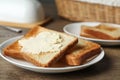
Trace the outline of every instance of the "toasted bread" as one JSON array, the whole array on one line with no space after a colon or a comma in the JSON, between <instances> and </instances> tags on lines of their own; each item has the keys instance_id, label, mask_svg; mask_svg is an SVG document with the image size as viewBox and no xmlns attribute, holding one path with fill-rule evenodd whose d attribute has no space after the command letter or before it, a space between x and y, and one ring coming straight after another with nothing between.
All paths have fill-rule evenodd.
<instances>
[{"instance_id":1,"label":"toasted bread","mask_svg":"<svg viewBox=\"0 0 120 80\"><path fill-rule=\"evenodd\" d=\"M8 46L4 49L4 54L15 58L19 58L24 59L38 66L47 67L52 65L53 64L63 56L66 52L67 51L73 47L73 46L77 44L78 40L79 39L73 36L71 36L61 32L55 31L45 28L38 26L40 27L35 27L32 29L25 35L20 39Z\"/></svg>"},{"instance_id":2,"label":"toasted bread","mask_svg":"<svg viewBox=\"0 0 120 80\"><path fill-rule=\"evenodd\" d=\"M18 41L15 41L15 42L9 45L3 49L5 55L18 59L24 59L22 55L21 56L20 51L21 47L18 45Z\"/></svg>"},{"instance_id":3,"label":"toasted bread","mask_svg":"<svg viewBox=\"0 0 120 80\"><path fill-rule=\"evenodd\" d=\"M99 44L89 41L81 39L80 40L79 38L78 43L73 49L70 50L72 51L67 52L69 53L65 55L65 60L68 65L80 65L87 61L89 59L93 57L101 52L101 48Z\"/></svg>"},{"instance_id":4,"label":"toasted bread","mask_svg":"<svg viewBox=\"0 0 120 80\"><path fill-rule=\"evenodd\" d=\"M116 27L112 27L105 24L100 24L100 25L93 27L82 25L81 27L81 31L80 35L83 36L93 38L103 39L110 40L119 40L120 38L120 28Z\"/></svg>"}]
</instances>

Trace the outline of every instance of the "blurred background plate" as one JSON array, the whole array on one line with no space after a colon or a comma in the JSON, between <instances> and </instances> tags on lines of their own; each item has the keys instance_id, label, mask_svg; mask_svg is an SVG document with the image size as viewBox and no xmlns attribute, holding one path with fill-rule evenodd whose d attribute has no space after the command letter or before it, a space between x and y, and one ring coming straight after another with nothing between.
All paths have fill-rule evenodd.
<instances>
[{"instance_id":1,"label":"blurred background plate","mask_svg":"<svg viewBox=\"0 0 120 80\"><path fill-rule=\"evenodd\" d=\"M71 35L76 36L79 38L80 38L92 41L96 42L102 45L107 46L120 45L120 40L109 40L97 39L84 37L80 36L81 26L82 25L86 25L92 27L96 26L102 23L98 22L81 22L79 23L72 23L67 25L63 28L64 32ZM106 24L116 27L120 27L120 25L115 24L105 23Z\"/></svg>"}]
</instances>

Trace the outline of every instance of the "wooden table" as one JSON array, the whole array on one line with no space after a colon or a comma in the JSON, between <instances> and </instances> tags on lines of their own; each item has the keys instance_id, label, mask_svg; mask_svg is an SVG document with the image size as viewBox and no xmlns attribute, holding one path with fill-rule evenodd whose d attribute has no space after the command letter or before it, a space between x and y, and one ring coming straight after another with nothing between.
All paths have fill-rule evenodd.
<instances>
[{"instance_id":1,"label":"wooden table","mask_svg":"<svg viewBox=\"0 0 120 80\"><path fill-rule=\"evenodd\" d=\"M11 64L0 57L0 80L120 80L120 50L120 46L106 46L108 47L103 46L103 47L105 51L105 57L99 62L98 63L91 66L85 69L72 72L66 73L54 74L50 74L40 73L34 72L17 67L16 66ZM46 15L52 16L54 20L50 23L45 26L46 27L50 29L56 30L59 31L63 31L63 27L67 24L71 23L70 21L63 19L57 16L56 11L55 5L47 4L43 4L44 7L46 12ZM1 43L6 40L19 35L25 34L28 30L29 29L23 29L23 31L22 33L18 33L12 32L0 27L0 43Z\"/></svg>"}]
</instances>

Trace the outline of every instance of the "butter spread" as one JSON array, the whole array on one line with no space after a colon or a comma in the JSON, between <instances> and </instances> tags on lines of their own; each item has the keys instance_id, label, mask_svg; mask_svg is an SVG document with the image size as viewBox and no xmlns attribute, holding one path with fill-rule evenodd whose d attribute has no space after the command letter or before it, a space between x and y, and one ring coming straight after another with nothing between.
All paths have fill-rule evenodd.
<instances>
[{"instance_id":1,"label":"butter spread","mask_svg":"<svg viewBox=\"0 0 120 80\"><path fill-rule=\"evenodd\" d=\"M59 51L62 46L61 42L63 42L63 40L61 36L59 35L61 34L50 32L42 32L37 35L38 36L27 38L28 39L23 39L19 40L19 44L22 46L21 51L34 54L45 53L50 52L54 52Z\"/></svg>"}]
</instances>

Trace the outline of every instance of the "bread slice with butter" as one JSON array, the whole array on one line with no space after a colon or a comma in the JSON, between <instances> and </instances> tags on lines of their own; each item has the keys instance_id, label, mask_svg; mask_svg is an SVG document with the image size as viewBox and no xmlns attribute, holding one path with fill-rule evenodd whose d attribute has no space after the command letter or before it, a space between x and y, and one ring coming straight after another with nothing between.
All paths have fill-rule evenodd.
<instances>
[{"instance_id":1,"label":"bread slice with butter","mask_svg":"<svg viewBox=\"0 0 120 80\"><path fill-rule=\"evenodd\" d=\"M73 36L68 35L64 33L52 30L45 28L38 26L40 27L35 27L32 29L20 39L8 46L4 49L4 54L15 58L19 58L24 59L38 66L47 67L52 65L53 64L63 56L66 52L67 51L73 47L73 46L77 44L78 40L79 39Z\"/></svg>"},{"instance_id":2,"label":"bread slice with butter","mask_svg":"<svg viewBox=\"0 0 120 80\"><path fill-rule=\"evenodd\" d=\"M98 44L94 42L89 41L81 39L78 39L78 42L76 46L73 46L75 47L71 49L68 53L68 54L65 55L63 59L65 60L68 65L74 65L72 66L79 65L80 65L92 59L101 52L101 46Z\"/></svg>"},{"instance_id":3,"label":"bread slice with butter","mask_svg":"<svg viewBox=\"0 0 120 80\"><path fill-rule=\"evenodd\" d=\"M88 26L84 25L81 26L81 31L80 35L83 36L93 38L103 39L110 40L120 40L120 28L118 27L111 26L106 24L100 24L100 25L93 27Z\"/></svg>"}]
</instances>

